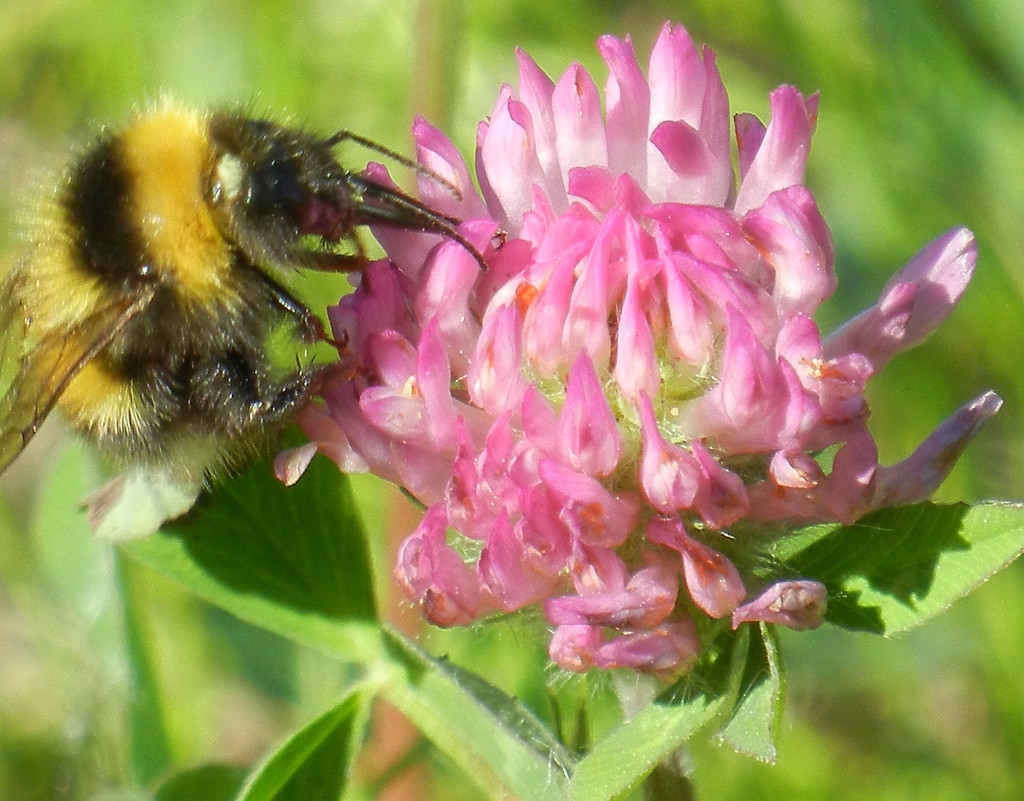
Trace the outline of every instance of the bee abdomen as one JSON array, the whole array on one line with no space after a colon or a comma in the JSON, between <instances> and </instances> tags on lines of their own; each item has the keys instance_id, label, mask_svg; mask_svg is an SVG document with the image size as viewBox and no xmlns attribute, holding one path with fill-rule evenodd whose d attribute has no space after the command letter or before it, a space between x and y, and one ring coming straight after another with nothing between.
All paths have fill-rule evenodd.
<instances>
[{"instance_id":1,"label":"bee abdomen","mask_svg":"<svg viewBox=\"0 0 1024 801\"><path fill-rule=\"evenodd\" d=\"M117 140L108 138L97 143L76 165L64 190L62 202L74 264L82 270L107 282L121 284L138 276L140 263L145 259L144 249L130 209L129 190L130 180L118 149Z\"/></svg>"}]
</instances>

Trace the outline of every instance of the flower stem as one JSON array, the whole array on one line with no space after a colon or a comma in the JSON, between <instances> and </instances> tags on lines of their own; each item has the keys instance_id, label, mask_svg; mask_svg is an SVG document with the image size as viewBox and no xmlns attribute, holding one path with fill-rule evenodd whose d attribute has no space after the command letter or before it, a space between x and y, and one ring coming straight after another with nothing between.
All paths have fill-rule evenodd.
<instances>
[{"instance_id":1,"label":"flower stem","mask_svg":"<svg viewBox=\"0 0 1024 801\"><path fill-rule=\"evenodd\" d=\"M453 113L459 48L464 27L465 7L461 0L420 0L416 9L414 70L411 79L412 89L411 102L413 114L422 116L443 128L449 127Z\"/></svg>"}]
</instances>

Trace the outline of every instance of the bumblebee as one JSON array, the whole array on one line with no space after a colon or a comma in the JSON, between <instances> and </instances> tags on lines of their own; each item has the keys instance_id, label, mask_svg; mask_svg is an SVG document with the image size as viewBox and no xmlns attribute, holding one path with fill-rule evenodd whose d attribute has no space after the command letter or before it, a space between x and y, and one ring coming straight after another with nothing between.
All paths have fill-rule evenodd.
<instances>
[{"instance_id":1,"label":"bumblebee","mask_svg":"<svg viewBox=\"0 0 1024 801\"><path fill-rule=\"evenodd\" d=\"M232 111L207 112L166 101L119 129L103 133L66 168L54 194L41 206L37 235L26 258L15 266L0 289L0 361L9 385L0 404L0 472L16 458L54 407L78 430L121 465L161 465L194 478L238 463L268 438L315 392L319 369L294 365L282 371L268 356L268 337L287 326L298 344L325 338L320 320L285 286L289 268L352 271L363 259L337 245L353 242L356 227L373 221L435 233L463 244L482 265L481 257L456 229L457 220L434 211L410 197L343 168L334 155L335 146L347 138L374 145L344 131L322 139L302 129Z\"/></svg>"}]
</instances>

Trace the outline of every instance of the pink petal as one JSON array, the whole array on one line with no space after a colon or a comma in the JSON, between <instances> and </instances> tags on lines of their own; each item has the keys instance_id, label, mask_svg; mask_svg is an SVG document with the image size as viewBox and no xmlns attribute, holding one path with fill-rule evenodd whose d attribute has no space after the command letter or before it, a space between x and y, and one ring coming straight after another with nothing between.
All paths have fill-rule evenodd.
<instances>
[{"instance_id":1,"label":"pink petal","mask_svg":"<svg viewBox=\"0 0 1024 801\"><path fill-rule=\"evenodd\" d=\"M691 449L705 476L695 500L695 507L701 518L713 528L722 529L745 517L750 512L750 503L744 483L740 477L720 464L700 441L692 441Z\"/></svg>"},{"instance_id":2,"label":"pink petal","mask_svg":"<svg viewBox=\"0 0 1024 801\"><path fill-rule=\"evenodd\" d=\"M488 217L487 210L476 191L468 169L460 153L448 137L439 129L429 124L424 118L417 116L413 122L412 134L417 146L417 154L419 163L448 182L450 187L440 183L429 176L418 175L419 198L430 208L450 216L465 219ZM457 194L452 194L452 187Z\"/></svg>"},{"instance_id":3,"label":"pink petal","mask_svg":"<svg viewBox=\"0 0 1024 801\"><path fill-rule=\"evenodd\" d=\"M673 197L691 203L711 203L718 198L704 197L707 181L707 176L713 173L717 165L714 156L700 132L682 120L667 120L660 123L651 134L651 141L677 179L697 179L686 182L685 188L679 187L679 181Z\"/></svg>"},{"instance_id":4,"label":"pink petal","mask_svg":"<svg viewBox=\"0 0 1024 801\"><path fill-rule=\"evenodd\" d=\"M715 334L714 327L707 307L691 283L670 263L666 263L660 274L664 287L666 303L670 319L669 342L674 355L690 365L701 366L708 362L711 357Z\"/></svg>"},{"instance_id":5,"label":"pink petal","mask_svg":"<svg viewBox=\"0 0 1024 801\"><path fill-rule=\"evenodd\" d=\"M876 371L881 369L895 353L919 344L948 316L959 301L972 276L977 256L977 248L973 233L960 227L939 237L919 252L887 283L878 304L855 317L827 338L825 345L826 355L835 356L857 352L868 357Z\"/></svg>"},{"instance_id":6,"label":"pink petal","mask_svg":"<svg viewBox=\"0 0 1024 801\"><path fill-rule=\"evenodd\" d=\"M824 359L822 342L816 324L807 315L799 314L787 320L780 331L776 345L776 354L796 370L803 387L815 394L824 420L830 423L843 422L857 419L866 412L867 404L864 395L864 387L872 372L870 362L860 354L851 354L828 361ZM815 447L824 447L834 443L822 440L815 443Z\"/></svg>"},{"instance_id":7,"label":"pink petal","mask_svg":"<svg viewBox=\"0 0 1024 801\"><path fill-rule=\"evenodd\" d=\"M275 476L286 486L293 486L304 473L318 450L316 443L311 442L298 447L287 449L277 454L274 460L274 468Z\"/></svg>"},{"instance_id":8,"label":"pink petal","mask_svg":"<svg viewBox=\"0 0 1024 801\"><path fill-rule=\"evenodd\" d=\"M486 538L497 516L501 514L519 514L520 487L516 482L518 467L524 450L518 432L514 432L510 424L510 412L495 419L481 446L463 419L457 421L456 433L458 446L445 496L449 525L468 538L482 541Z\"/></svg>"},{"instance_id":9,"label":"pink petal","mask_svg":"<svg viewBox=\"0 0 1024 801\"><path fill-rule=\"evenodd\" d=\"M392 337L381 337L381 345L393 345L388 356L381 348L381 365L395 364L398 368L389 387L379 386L369 387L361 394L360 405L368 421L402 441L435 446L443 443L449 447L454 440L456 416L450 389L450 371L446 352L435 320L424 331L415 354L416 362L414 375L401 381L402 374L408 369L408 353L405 341Z\"/></svg>"},{"instance_id":10,"label":"pink petal","mask_svg":"<svg viewBox=\"0 0 1024 801\"><path fill-rule=\"evenodd\" d=\"M415 278L426 263L431 251L443 243L457 244L442 238L440 234L419 230L412 226L403 226L381 222L372 224L370 228L375 238L387 252L389 260L408 276ZM399 189L391 179L387 169L380 164L371 162L363 173L365 177L376 183L389 188ZM469 259L473 257L461 246L456 245Z\"/></svg>"},{"instance_id":11,"label":"pink petal","mask_svg":"<svg viewBox=\"0 0 1024 801\"><path fill-rule=\"evenodd\" d=\"M297 421L304 433L322 454L336 463L343 473L365 473L371 470L370 463L353 448L348 435L333 416L333 409L329 412L312 405L308 405L300 411ZM351 386L344 391L350 396L347 404L350 410L358 408ZM304 457L298 457L299 462L285 467L285 475L294 475ZM334 397L341 394L325 385L321 390L323 394ZM276 474L283 481L280 473Z\"/></svg>"},{"instance_id":12,"label":"pink petal","mask_svg":"<svg viewBox=\"0 0 1024 801\"><path fill-rule=\"evenodd\" d=\"M656 201L672 200L688 203L722 205L730 194L733 180L728 141L729 119L727 98L712 52L699 53L687 31L680 26L665 25L652 52L649 72L651 97L650 129L652 146L649 150L647 185L649 195Z\"/></svg>"},{"instance_id":13,"label":"pink petal","mask_svg":"<svg viewBox=\"0 0 1024 801\"><path fill-rule=\"evenodd\" d=\"M558 443L564 459L574 469L591 476L609 476L618 465L621 442L616 419L604 395L603 388L591 361L586 355L580 354L569 373L565 400L558 422Z\"/></svg>"},{"instance_id":14,"label":"pink petal","mask_svg":"<svg viewBox=\"0 0 1024 801\"><path fill-rule=\"evenodd\" d=\"M874 494L878 470L878 450L874 440L864 426L858 426L836 454L831 472L823 483L825 511L822 519L833 519L851 525L869 510L869 503Z\"/></svg>"},{"instance_id":15,"label":"pink petal","mask_svg":"<svg viewBox=\"0 0 1024 801\"><path fill-rule=\"evenodd\" d=\"M620 591L626 584L630 577L629 569L613 548L576 541L573 548L573 552L570 562L570 573L576 594L581 595L599 594L609 591Z\"/></svg>"},{"instance_id":16,"label":"pink petal","mask_svg":"<svg viewBox=\"0 0 1024 801\"><path fill-rule=\"evenodd\" d=\"M467 388L472 402L495 417L508 409L512 409L521 399L526 387L526 382L521 371L521 321L515 310L507 305L494 310L484 323L477 342L476 351L470 363L467 379Z\"/></svg>"},{"instance_id":17,"label":"pink petal","mask_svg":"<svg viewBox=\"0 0 1024 801\"><path fill-rule=\"evenodd\" d=\"M614 259L613 254L619 246L619 235L621 231L620 214L613 209L599 227L593 240L591 248L583 262L572 293L562 335L562 346L567 354L583 351L590 356L595 365L608 365L611 348L611 336L607 322L611 304L620 292L625 278L613 267Z\"/></svg>"},{"instance_id":18,"label":"pink petal","mask_svg":"<svg viewBox=\"0 0 1024 801\"><path fill-rule=\"evenodd\" d=\"M730 204L735 182L730 146L730 117L728 96L716 63L716 54L706 47L702 52L706 81L699 129L714 161L714 167L711 173L705 176L705 188L702 196L708 204L719 205Z\"/></svg>"},{"instance_id":19,"label":"pink petal","mask_svg":"<svg viewBox=\"0 0 1024 801\"><path fill-rule=\"evenodd\" d=\"M538 603L549 597L564 580L559 575L565 564L547 560L546 554L529 549L523 540L521 531L514 530L507 515L501 514L491 527L478 561L478 569L481 580L498 607L501 611L510 612L531 604Z\"/></svg>"},{"instance_id":20,"label":"pink petal","mask_svg":"<svg viewBox=\"0 0 1024 801\"><path fill-rule=\"evenodd\" d=\"M408 597L420 605L425 616L433 623L440 626L466 625L487 610L481 604L481 595L476 577L454 550L446 542L446 520L442 506L435 506L428 509L416 531L400 547L394 577Z\"/></svg>"},{"instance_id":21,"label":"pink petal","mask_svg":"<svg viewBox=\"0 0 1024 801\"><path fill-rule=\"evenodd\" d=\"M786 626L795 630L803 630L815 628L823 622L827 604L827 589L819 582L807 580L790 580L776 583L763 592L757 599L736 609L732 615L731 625L733 629L746 622L760 621Z\"/></svg>"},{"instance_id":22,"label":"pink petal","mask_svg":"<svg viewBox=\"0 0 1024 801\"><path fill-rule=\"evenodd\" d=\"M636 572L623 587L590 594L565 596L548 600L544 604L545 616L555 625L598 625L615 629L648 628L663 622L674 608L678 589L677 570L665 563L657 562Z\"/></svg>"},{"instance_id":23,"label":"pink petal","mask_svg":"<svg viewBox=\"0 0 1024 801\"><path fill-rule=\"evenodd\" d=\"M501 226L507 230L517 231L525 212L532 206L532 187L545 184L544 172L537 155L531 116L525 106L513 98L511 87L504 86L488 124L482 122L478 135L476 168L487 205Z\"/></svg>"},{"instance_id":24,"label":"pink petal","mask_svg":"<svg viewBox=\"0 0 1024 801\"><path fill-rule=\"evenodd\" d=\"M728 321L719 383L694 403L692 413L701 433L729 453L751 453L774 450L784 429L783 421L790 395L785 376L775 358L758 341L746 319L731 306L727 310Z\"/></svg>"},{"instance_id":25,"label":"pink petal","mask_svg":"<svg viewBox=\"0 0 1024 801\"><path fill-rule=\"evenodd\" d=\"M819 485L824 476L820 466L810 455L801 451L779 451L772 455L769 468L769 474L776 486L797 489L811 489Z\"/></svg>"},{"instance_id":26,"label":"pink petal","mask_svg":"<svg viewBox=\"0 0 1024 801\"><path fill-rule=\"evenodd\" d=\"M664 120L681 120L696 128L700 126L704 92L706 84L705 66L697 49L687 31L680 25L665 23L652 50L648 72L651 98L649 131L653 131Z\"/></svg>"},{"instance_id":27,"label":"pink petal","mask_svg":"<svg viewBox=\"0 0 1024 801\"><path fill-rule=\"evenodd\" d=\"M630 261L627 285L618 323L616 350L618 356L614 368L614 377L620 391L635 402L643 393L652 398L657 396L661 380L653 332L647 314L644 299L648 282L652 279L657 268L656 263L639 264L635 259Z\"/></svg>"},{"instance_id":28,"label":"pink petal","mask_svg":"<svg viewBox=\"0 0 1024 801\"><path fill-rule=\"evenodd\" d=\"M771 92L771 119L757 152L741 182L735 205L736 213L743 214L761 205L771 193L803 182L817 102L805 100L798 90L791 86L782 86Z\"/></svg>"},{"instance_id":29,"label":"pink petal","mask_svg":"<svg viewBox=\"0 0 1024 801\"><path fill-rule=\"evenodd\" d=\"M601 166L588 166L571 168L568 176L567 191L570 196L588 202L598 213L606 213L612 210L618 201L615 191L615 177L608 168Z\"/></svg>"},{"instance_id":30,"label":"pink petal","mask_svg":"<svg viewBox=\"0 0 1024 801\"><path fill-rule=\"evenodd\" d=\"M773 192L764 203L745 217L743 222L745 235L752 241L772 268L774 275L772 296L781 316L787 317L797 313L813 313L835 290L836 278L832 268L835 256L830 234L810 192L801 185Z\"/></svg>"},{"instance_id":31,"label":"pink petal","mask_svg":"<svg viewBox=\"0 0 1024 801\"><path fill-rule=\"evenodd\" d=\"M605 89L607 122L608 164L613 174L625 172L645 180L650 96L647 82L638 64L632 44L628 37L624 41L608 35L598 39L598 48L609 69L609 75Z\"/></svg>"},{"instance_id":32,"label":"pink petal","mask_svg":"<svg viewBox=\"0 0 1024 801\"><path fill-rule=\"evenodd\" d=\"M650 399L642 394L639 406L642 440L640 471L640 482L646 497L653 508L664 515L691 507L700 489L705 476L694 457L683 449L667 441L660 433Z\"/></svg>"},{"instance_id":33,"label":"pink petal","mask_svg":"<svg viewBox=\"0 0 1024 801\"><path fill-rule=\"evenodd\" d=\"M593 658L593 663L600 668L629 668L662 676L667 679L687 673L696 662L700 649L700 642L694 622L688 618L683 618L653 628L621 635L610 640L599 647Z\"/></svg>"},{"instance_id":34,"label":"pink petal","mask_svg":"<svg viewBox=\"0 0 1024 801\"><path fill-rule=\"evenodd\" d=\"M480 331L480 326L470 308L470 300L479 270L479 265L467 250L456 243L450 242L437 249L426 270L420 274L420 282L414 302L414 312L418 320L437 325L455 374L462 374L466 369Z\"/></svg>"},{"instance_id":35,"label":"pink petal","mask_svg":"<svg viewBox=\"0 0 1024 801\"><path fill-rule=\"evenodd\" d=\"M988 391L959 409L936 429L909 457L894 465L879 469L872 508L913 503L929 498L945 479L970 441L977 433L983 423L998 412L1003 400L994 392Z\"/></svg>"},{"instance_id":36,"label":"pink petal","mask_svg":"<svg viewBox=\"0 0 1024 801\"><path fill-rule=\"evenodd\" d=\"M566 353L563 344L563 336L569 315L577 266L584 255L580 246L580 239L576 238L576 247L562 250L555 259L547 265L549 269L542 285L526 310L523 325L523 345L525 358L542 373L553 373L575 360L576 353ZM559 231L548 238L561 240L563 232Z\"/></svg>"},{"instance_id":37,"label":"pink petal","mask_svg":"<svg viewBox=\"0 0 1024 801\"><path fill-rule=\"evenodd\" d=\"M532 123L533 146L545 178L542 186L554 208L563 211L567 204L557 148L557 135L553 107L555 84L526 53L517 48L516 55L519 73L519 98L528 112Z\"/></svg>"},{"instance_id":38,"label":"pink petal","mask_svg":"<svg viewBox=\"0 0 1024 801\"><path fill-rule=\"evenodd\" d=\"M529 441L546 456L554 459L560 455L559 450L557 432L557 416L553 408L535 385L531 384L526 389L521 406L521 413L524 434Z\"/></svg>"},{"instance_id":39,"label":"pink petal","mask_svg":"<svg viewBox=\"0 0 1024 801\"><path fill-rule=\"evenodd\" d=\"M637 498L629 494L613 494L595 479L581 474L550 459L543 459L539 465L540 477L548 488L562 501L561 518L581 541L590 545L611 548L620 546L634 526L640 508Z\"/></svg>"},{"instance_id":40,"label":"pink petal","mask_svg":"<svg viewBox=\"0 0 1024 801\"><path fill-rule=\"evenodd\" d=\"M317 442L322 451L337 462L342 469L363 467L352 472L365 472L380 468L388 481L398 477L398 470L389 469L388 460L393 454L391 440L373 426L362 416L359 406L359 388L353 381L333 381L321 387L321 394L330 413L326 415L313 407L307 407L300 413L299 422L312 441Z\"/></svg>"},{"instance_id":41,"label":"pink petal","mask_svg":"<svg viewBox=\"0 0 1024 801\"><path fill-rule=\"evenodd\" d=\"M552 100L555 128L557 134L556 147L564 186L568 184L570 170L576 167L607 166L608 160L604 125L602 117L600 96L596 85L585 69L578 64L573 64L556 84Z\"/></svg>"},{"instance_id":42,"label":"pink petal","mask_svg":"<svg viewBox=\"0 0 1024 801\"><path fill-rule=\"evenodd\" d=\"M548 652L551 660L563 669L576 672L583 672L594 666L594 656L604 640L600 627L587 625L565 625L557 627L549 644Z\"/></svg>"},{"instance_id":43,"label":"pink petal","mask_svg":"<svg viewBox=\"0 0 1024 801\"><path fill-rule=\"evenodd\" d=\"M748 113L737 113L734 119L735 130L738 147L738 161L741 179L746 176L763 142L766 132L766 127L755 115Z\"/></svg>"},{"instance_id":44,"label":"pink petal","mask_svg":"<svg viewBox=\"0 0 1024 801\"><path fill-rule=\"evenodd\" d=\"M732 562L719 552L687 535L678 519L654 518L648 523L647 536L648 541L666 546L680 552L687 590L694 603L711 617L720 618L731 614L745 597L746 591L741 578Z\"/></svg>"},{"instance_id":45,"label":"pink petal","mask_svg":"<svg viewBox=\"0 0 1024 801\"><path fill-rule=\"evenodd\" d=\"M334 337L346 343L349 350L354 353L363 353L367 348L367 342L377 337L383 331L393 331L407 339L415 335L407 310L406 299L409 288L408 279L387 260L377 260L369 263L360 277L357 293L353 293L343 296L337 305L327 308L328 317Z\"/></svg>"},{"instance_id":46,"label":"pink petal","mask_svg":"<svg viewBox=\"0 0 1024 801\"><path fill-rule=\"evenodd\" d=\"M774 447L782 448L806 447L821 430L823 418L821 407L816 396L809 391L805 390L795 369L786 360L778 360L779 372L785 384L784 414Z\"/></svg>"}]
</instances>

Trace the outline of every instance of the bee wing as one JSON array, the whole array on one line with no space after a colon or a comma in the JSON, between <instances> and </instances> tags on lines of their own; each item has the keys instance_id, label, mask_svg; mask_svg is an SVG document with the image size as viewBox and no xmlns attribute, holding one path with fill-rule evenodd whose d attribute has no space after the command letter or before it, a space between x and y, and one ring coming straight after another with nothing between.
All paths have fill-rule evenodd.
<instances>
[{"instance_id":1,"label":"bee wing","mask_svg":"<svg viewBox=\"0 0 1024 801\"><path fill-rule=\"evenodd\" d=\"M17 351L25 333L24 315L22 314L21 301L23 286L25 282L24 265L18 262L0 285L0 387L10 387L17 363Z\"/></svg>"},{"instance_id":2,"label":"bee wing","mask_svg":"<svg viewBox=\"0 0 1024 801\"><path fill-rule=\"evenodd\" d=\"M97 538L112 542L124 542L150 535L158 530L163 524L188 512L196 502L203 488L203 483L200 477L188 477L171 470L150 466L134 466L108 482L84 500L87 522Z\"/></svg>"},{"instance_id":3,"label":"bee wing","mask_svg":"<svg viewBox=\"0 0 1024 801\"><path fill-rule=\"evenodd\" d=\"M53 330L27 345L31 322L22 303L22 287L28 279L24 270L16 268L0 288L0 375L6 388L0 403L0 474L16 458L32 438L65 389L78 372L119 334L130 320L148 305L155 293L150 289L129 298L116 298L94 312L73 330Z\"/></svg>"}]
</instances>

